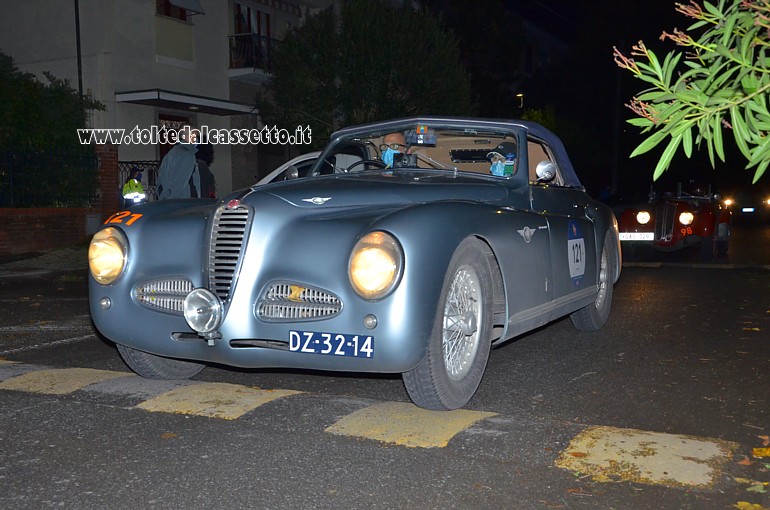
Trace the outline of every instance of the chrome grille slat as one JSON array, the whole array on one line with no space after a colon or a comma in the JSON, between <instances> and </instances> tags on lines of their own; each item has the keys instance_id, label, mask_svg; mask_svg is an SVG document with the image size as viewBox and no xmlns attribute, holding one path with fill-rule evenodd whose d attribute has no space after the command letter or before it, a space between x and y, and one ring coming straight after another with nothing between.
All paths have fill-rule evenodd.
<instances>
[{"instance_id":1,"label":"chrome grille slat","mask_svg":"<svg viewBox=\"0 0 770 510\"><path fill-rule=\"evenodd\" d=\"M259 300L256 311L259 318L263 320L276 322L285 321L293 321L314 320L331 317L339 314L342 308L342 302L337 296L322 290L288 282L278 282L270 285L264 293L263 298Z\"/></svg>"},{"instance_id":2,"label":"chrome grille slat","mask_svg":"<svg viewBox=\"0 0 770 510\"><path fill-rule=\"evenodd\" d=\"M239 262L245 244L248 226L251 220L251 214L250 209L242 205L229 207L223 204L215 213L212 229L209 250L208 273L209 289L217 295L223 301L227 301L230 297Z\"/></svg>"},{"instance_id":3,"label":"chrome grille slat","mask_svg":"<svg viewBox=\"0 0 770 510\"><path fill-rule=\"evenodd\" d=\"M667 202L658 203L655 210L656 219L655 238L657 240L670 240L673 234L675 219L676 206L674 204Z\"/></svg>"},{"instance_id":4,"label":"chrome grille slat","mask_svg":"<svg viewBox=\"0 0 770 510\"><path fill-rule=\"evenodd\" d=\"M174 277L170 278L158 279L143 282L136 286L134 290L134 299L140 304L151 309L179 315L183 315L183 303L185 298L193 289L193 285L191 281L184 278Z\"/></svg>"}]
</instances>

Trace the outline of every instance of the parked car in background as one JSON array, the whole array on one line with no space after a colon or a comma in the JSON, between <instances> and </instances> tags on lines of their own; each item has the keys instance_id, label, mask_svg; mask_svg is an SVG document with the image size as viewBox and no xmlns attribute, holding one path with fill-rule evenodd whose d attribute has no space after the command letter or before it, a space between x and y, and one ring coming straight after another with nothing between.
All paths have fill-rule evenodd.
<instances>
[{"instance_id":1,"label":"parked car in background","mask_svg":"<svg viewBox=\"0 0 770 510\"><path fill-rule=\"evenodd\" d=\"M396 120L347 128L336 132L304 179L279 180L233 193L219 200L168 200L142 205L114 214L94 236L89 249L91 314L98 331L114 342L129 367L146 378L190 378L208 362L241 367L282 367L353 372L400 373L412 402L427 409L454 409L466 405L476 391L486 369L491 347L568 314L577 330L595 331L608 321L614 286L621 272L621 257L616 218L607 206L590 198L583 188L558 137L532 122L429 117Z\"/></svg>"},{"instance_id":2,"label":"parked car in background","mask_svg":"<svg viewBox=\"0 0 770 510\"><path fill-rule=\"evenodd\" d=\"M725 202L732 209L734 216L734 221L743 223L754 222L766 222L770 221L770 188L760 186L758 184L732 191L726 195Z\"/></svg>"},{"instance_id":3,"label":"parked car in background","mask_svg":"<svg viewBox=\"0 0 770 510\"><path fill-rule=\"evenodd\" d=\"M723 201L721 196L699 188L683 191L680 183L675 193L657 194L651 191L648 204L626 207L619 215L619 236L623 245L632 248L639 246L648 246L660 251L673 251L692 246L699 246L704 258L710 258L715 252L723 256L728 252L732 223L732 211Z\"/></svg>"}]
</instances>

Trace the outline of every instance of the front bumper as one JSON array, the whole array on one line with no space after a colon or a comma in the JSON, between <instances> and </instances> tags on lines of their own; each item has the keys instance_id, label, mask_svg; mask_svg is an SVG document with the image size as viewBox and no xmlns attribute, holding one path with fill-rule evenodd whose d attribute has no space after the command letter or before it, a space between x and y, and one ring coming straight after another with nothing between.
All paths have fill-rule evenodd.
<instances>
[{"instance_id":1,"label":"front bumper","mask_svg":"<svg viewBox=\"0 0 770 510\"><path fill-rule=\"evenodd\" d=\"M103 286L90 279L90 304L93 321L100 333L116 343L161 356L215 363L246 368L270 367L382 373L401 373L412 369L424 358L436 310L426 306L398 291L383 301L371 303L351 295L341 296L345 305L338 314L327 318L289 322L262 321L258 317L258 293L236 294L229 304L221 328L207 338L197 334L190 328L181 314L160 310L139 302L136 291L122 286ZM339 356L289 351L292 331L306 331L374 338L373 357ZM376 326L370 329L371 321L364 320L372 316L376 317Z\"/></svg>"}]
</instances>

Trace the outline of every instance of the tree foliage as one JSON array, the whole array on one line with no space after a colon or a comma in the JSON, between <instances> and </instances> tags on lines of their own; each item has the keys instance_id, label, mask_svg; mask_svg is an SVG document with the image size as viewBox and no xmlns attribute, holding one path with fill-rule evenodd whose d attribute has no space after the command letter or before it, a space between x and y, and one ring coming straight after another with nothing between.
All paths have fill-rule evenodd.
<instances>
[{"instance_id":1,"label":"tree foliage","mask_svg":"<svg viewBox=\"0 0 770 510\"><path fill-rule=\"evenodd\" d=\"M695 21L684 31L663 32L661 39L672 41L682 49L669 52L662 61L641 41L633 47L629 58L615 48L614 56L616 64L651 86L634 97L628 106L636 115L629 123L642 129L642 133L652 133L632 152L631 157L647 152L667 140L666 145L654 171L653 179L657 179L669 166L673 157L681 148L689 159L694 146L699 147L705 143L712 166L716 165L716 157L725 162L724 136L731 131L737 147L748 162L746 168L754 168L753 182L757 182L770 165L770 114L768 110L768 97L770 90L770 0L719 0L716 4L705 1L701 5L692 0L688 4L676 3L676 10Z\"/></svg>"},{"instance_id":2,"label":"tree foliage","mask_svg":"<svg viewBox=\"0 0 770 510\"><path fill-rule=\"evenodd\" d=\"M70 86L68 81L59 79L48 73L44 73L49 83L44 83L37 80L33 74L19 71L10 56L0 53L0 144L0 150L26 151L71 150L82 148L79 143L76 129L86 127L86 116L89 109L103 109L103 105L82 97Z\"/></svg>"},{"instance_id":3,"label":"tree foliage","mask_svg":"<svg viewBox=\"0 0 770 510\"><path fill-rule=\"evenodd\" d=\"M522 57L526 53L527 41L520 15L513 11L506 0L486 0L481 9L477 0L423 0L422 3L453 31L457 38L462 64L470 76L471 95L478 114L484 117L501 118L515 118L521 115L520 101L515 95L524 91L525 74L523 70Z\"/></svg>"},{"instance_id":4,"label":"tree foliage","mask_svg":"<svg viewBox=\"0 0 770 510\"><path fill-rule=\"evenodd\" d=\"M444 29L437 20L426 13L408 8L395 8L376 0L342 2L338 20L331 7L309 18L304 25L286 36L274 56L274 72L268 88L273 105L261 100L260 109L268 118L268 122L290 125L310 125L315 144L327 137L333 130L342 126L400 117L425 114L466 115L472 113L468 75L461 65L457 43L453 35Z\"/></svg>"},{"instance_id":5,"label":"tree foliage","mask_svg":"<svg viewBox=\"0 0 770 510\"><path fill-rule=\"evenodd\" d=\"M0 53L0 156L0 207L21 207L82 206L91 204L96 186L95 155L92 147L80 144L76 129L86 127L88 109L104 109L101 104L82 97L65 81L45 72L48 84L37 80L34 75L19 71L10 56Z\"/></svg>"}]
</instances>

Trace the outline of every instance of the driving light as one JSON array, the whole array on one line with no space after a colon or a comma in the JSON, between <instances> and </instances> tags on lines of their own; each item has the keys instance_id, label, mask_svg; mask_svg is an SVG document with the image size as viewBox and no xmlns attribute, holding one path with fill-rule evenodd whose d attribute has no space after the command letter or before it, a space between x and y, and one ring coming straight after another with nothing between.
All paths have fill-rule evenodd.
<instances>
[{"instance_id":1,"label":"driving light","mask_svg":"<svg viewBox=\"0 0 770 510\"><path fill-rule=\"evenodd\" d=\"M637 213L636 218L638 223L643 225L648 223L650 221L651 217L649 212L645 211L641 211Z\"/></svg>"},{"instance_id":2,"label":"driving light","mask_svg":"<svg viewBox=\"0 0 770 510\"><path fill-rule=\"evenodd\" d=\"M381 231L375 231L364 236L355 246L351 254L349 264L349 279L355 291L361 296L367 299L377 299L385 296L395 287L401 274L403 263L403 252L397 241L390 235Z\"/></svg>"},{"instance_id":3,"label":"driving light","mask_svg":"<svg viewBox=\"0 0 770 510\"><path fill-rule=\"evenodd\" d=\"M120 230L112 227L108 227L97 232L93 237L90 243L88 252L89 268L92 276L99 283L105 285L110 284L118 278L124 269L126 261L128 243L125 237Z\"/></svg>"},{"instance_id":4,"label":"driving light","mask_svg":"<svg viewBox=\"0 0 770 510\"><path fill-rule=\"evenodd\" d=\"M729 207L729 206L733 205L734 201L732 200L734 199L728 198L724 200L724 204Z\"/></svg>"},{"instance_id":5,"label":"driving light","mask_svg":"<svg viewBox=\"0 0 770 510\"><path fill-rule=\"evenodd\" d=\"M693 222L694 218L694 215L690 212L684 212L679 215L679 222L684 225L689 225Z\"/></svg>"},{"instance_id":6,"label":"driving light","mask_svg":"<svg viewBox=\"0 0 770 510\"><path fill-rule=\"evenodd\" d=\"M212 332L218 328L221 322L222 316L222 304L218 297L208 290L203 288L197 288L190 292L184 300L183 305L184 316L187 323L193 330L199 333L208 333Z\"/></svg>"}]
</instances>

